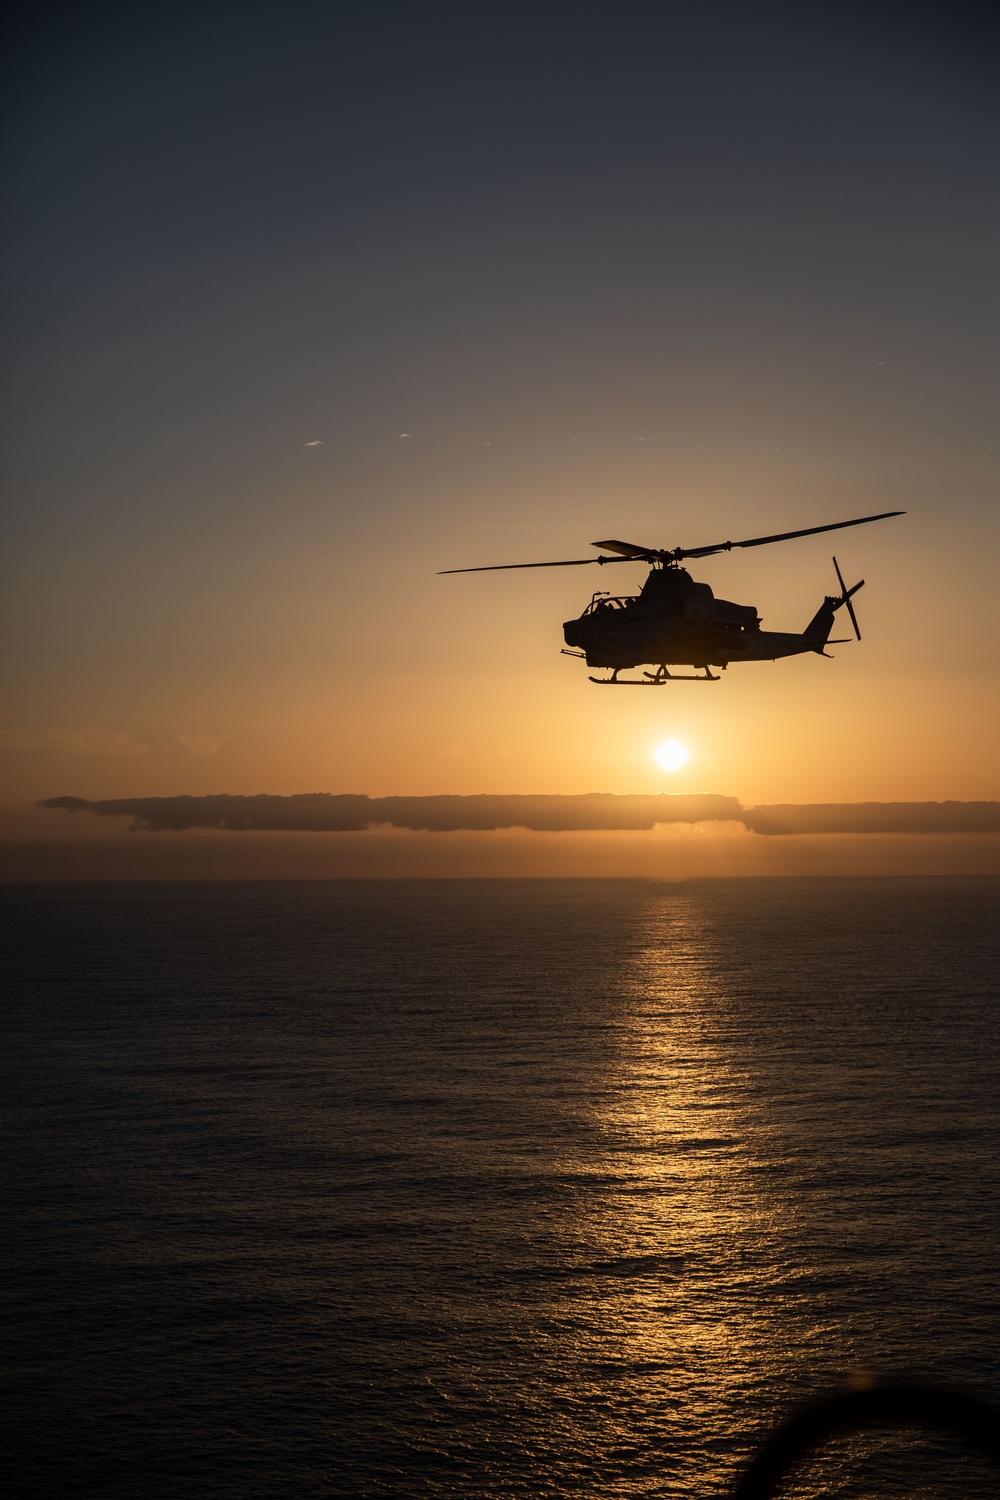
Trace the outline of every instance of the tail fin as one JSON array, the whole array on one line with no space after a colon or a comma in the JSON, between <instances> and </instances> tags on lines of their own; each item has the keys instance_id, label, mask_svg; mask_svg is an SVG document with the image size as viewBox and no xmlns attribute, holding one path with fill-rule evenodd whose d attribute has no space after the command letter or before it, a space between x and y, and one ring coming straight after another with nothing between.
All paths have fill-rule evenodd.
<instances>
[{"instance_id":1,"label":"tail fin","mask_svg":"<svg viewBox=\"0 0 1000 1500\"><path fill-rule=\"evenodd\" d=\"M854 608L851 602L852 597L865 584L863 579L851 588L847 589L835 556L833 560L841 590L840 596L827 596L813 618L807 626L803 634L813 650L820 654L825 654L823 649L828 642L837 610L846 605L856 637L860 642L861 634Z\"/></svg>"}]
</instances>

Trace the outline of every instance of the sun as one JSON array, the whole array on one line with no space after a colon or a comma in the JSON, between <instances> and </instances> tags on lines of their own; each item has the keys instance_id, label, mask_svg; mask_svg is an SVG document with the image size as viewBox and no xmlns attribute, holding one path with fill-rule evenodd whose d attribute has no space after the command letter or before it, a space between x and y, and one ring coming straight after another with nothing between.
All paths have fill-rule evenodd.
<instances>
[{"instance_id":1,"label":"sun","mask_svg":"<svg viewBox=\"0 0 1000 1500\"><path fill-rule=\"evenodd\" d=\"M680 770L687 764L690 758L690 752L684 744L676 739L668 739L661 742L654 751L653 757L657 763L664 771L673 772Z\"/></svg>"}]
</instances>

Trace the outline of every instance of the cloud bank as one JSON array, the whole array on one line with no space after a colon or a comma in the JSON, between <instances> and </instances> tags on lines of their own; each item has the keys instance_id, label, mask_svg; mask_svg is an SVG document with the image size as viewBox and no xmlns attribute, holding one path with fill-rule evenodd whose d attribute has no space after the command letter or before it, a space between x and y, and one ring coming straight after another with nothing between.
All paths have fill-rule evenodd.
<instances>
[{"instance_id":1,"label":"cloud bank","mask_svg":"<svg viewBox=\"0 0 1000 1500\"><path fill-rule=\"evenodd\" d=\"M743 811L740 818L751 832L767 835L796 834L865 834L1000 833L1000 802L949 802L773 805L750 808Z\"/></svg>"},{"instance_id":2,"label":"cloud bank","mask_svg":"<svg viewBox=\"0 0 1000 1500\"><path fill-rule=\"evenodd\" d=\"M380 827L426 832L487 831L515 828L544 832L650 830L658 824L740 822L750 832L768 836L824 833L855 834L1000 833L1000 802L888 803L777 805L744 808L737 798L718 795L485 795L370 798L364 795L315 793L284 796L261 794L131 798L91 801L69 795L45 799L37 805L50 810L129 818L135 830L156 832L198 829L233 831L355 832Z\"/></svg>"}]
</instances>

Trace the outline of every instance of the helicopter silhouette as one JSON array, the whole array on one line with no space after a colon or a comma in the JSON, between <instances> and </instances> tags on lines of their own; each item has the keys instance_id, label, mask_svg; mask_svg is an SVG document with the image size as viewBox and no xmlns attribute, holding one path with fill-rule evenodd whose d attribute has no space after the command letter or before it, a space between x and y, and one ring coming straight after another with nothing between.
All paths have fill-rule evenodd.
<instances>
[{"instance_id":1,"label":"helicopter silhouette","mask_svg":"<svg viewBox=\"0 0 1000 1500\"><path fill-rule=\"evenodd\" d=\"M681 564L685 559L706 557L722 552L760 546L877 521L906 513L897 511L773 535L692 548L654 549L612 539L591 544L615 555L580 559L442 570L445 574L526 568L576 566L640 561L652 567L638 595L619 595L596 591L582 615L564 623L565 654L583 658L589 667L610 670L611 676L589 678L600 685L660 686L672 681L719 681L710 668L726 669L731 662L774 660L807 652L828 656L826 645L845 643L829 639L837 610L846 606L857 640L862 639L852 599L864 583L864 578L848 590L835 556L833 561L840 589L839 595L825 597L819 609L801 633L764 631L756 608L716 598L708 584L696 581ZM619 678L619 672L649 665L655 668L639 677ZM690 665L695 674L671 673L670 666Z\"/></svg>"}]
</instances>

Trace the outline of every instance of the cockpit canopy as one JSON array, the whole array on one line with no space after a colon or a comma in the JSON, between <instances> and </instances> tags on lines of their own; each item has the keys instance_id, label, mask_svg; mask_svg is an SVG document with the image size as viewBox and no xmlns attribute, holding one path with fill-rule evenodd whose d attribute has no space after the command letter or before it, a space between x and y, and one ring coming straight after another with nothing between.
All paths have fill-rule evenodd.
<instances>
[{"instance_id":1,"label":"cockpit canopy","mask_svg":"<svg viewBox=\"0 0 1000 1500\"><path fill-rule=\"evenodd\" d=\"M605 593L595 593L590 603L583 612L582 618L594 614L601 614L624 609L637 602L638 596L615 596Z\"/></svg>"}]
</instances>

